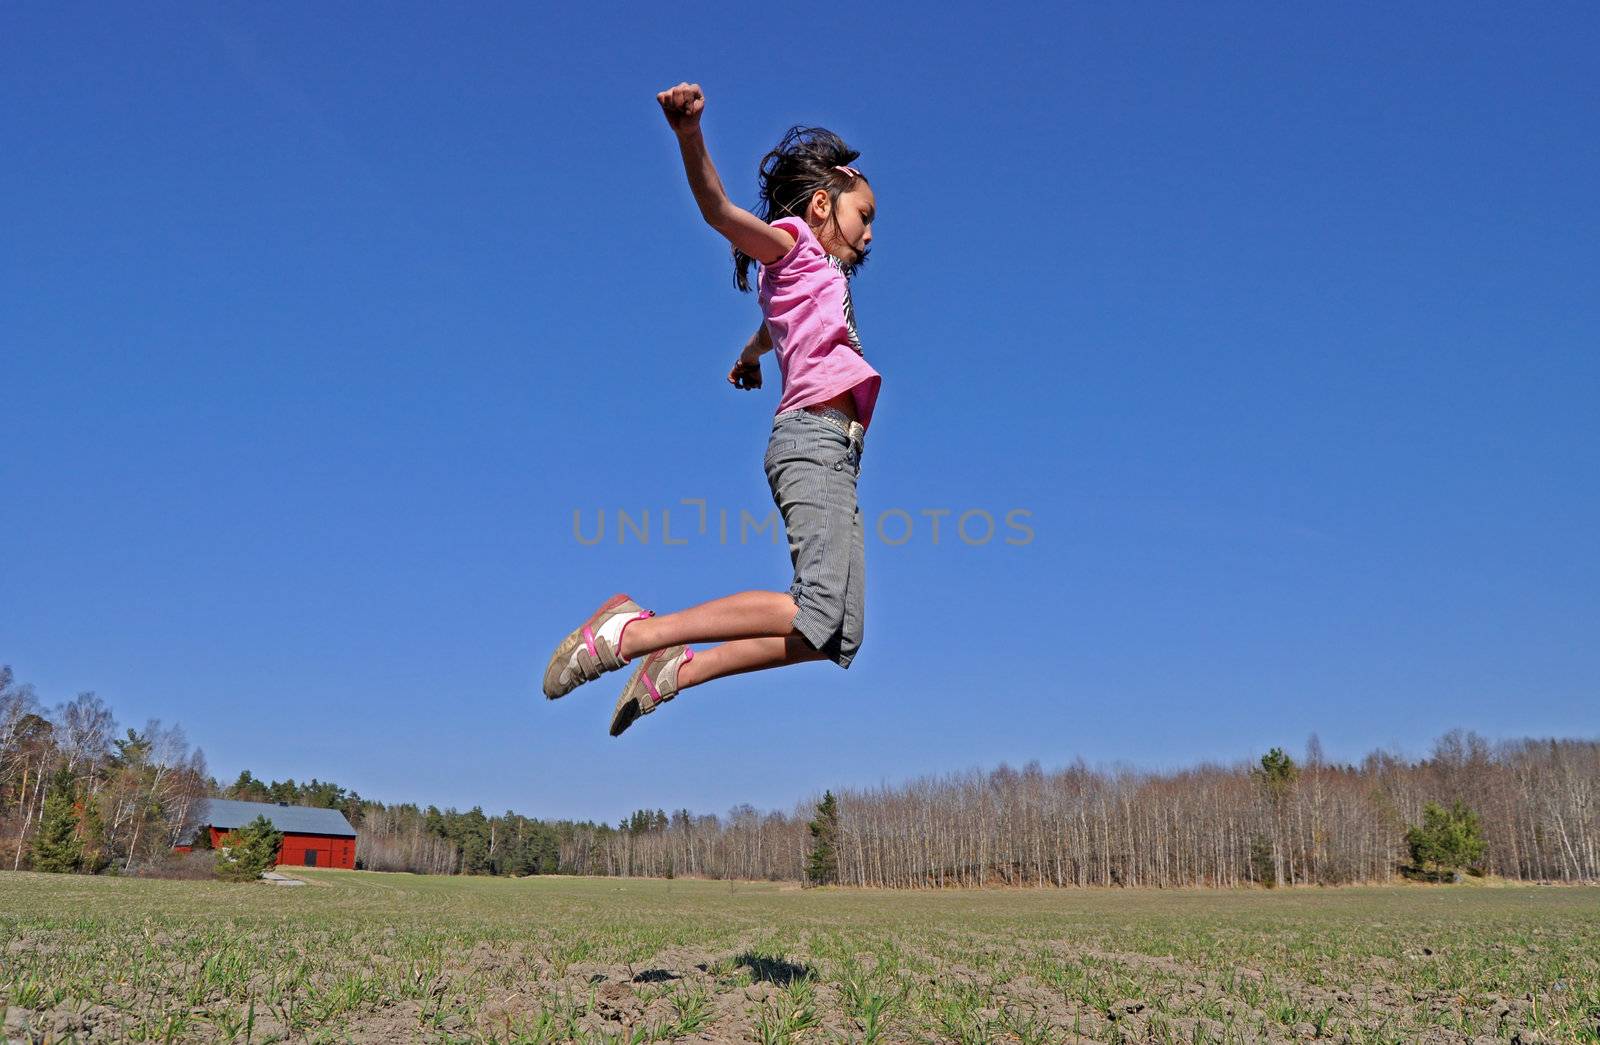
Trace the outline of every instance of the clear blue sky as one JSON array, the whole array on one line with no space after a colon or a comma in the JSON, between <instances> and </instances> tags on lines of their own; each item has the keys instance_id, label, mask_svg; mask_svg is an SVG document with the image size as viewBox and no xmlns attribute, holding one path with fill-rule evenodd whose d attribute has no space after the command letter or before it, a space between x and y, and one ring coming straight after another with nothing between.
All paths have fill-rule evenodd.
<instances>
[{"instance_id":1,"label":"clear blue sky","mask_svg":"<svg viewBox=\"0 0 1600 1045\"><path fill-rule=\"evenodd\" d=\"M333 779L373 797L615 820L639 805L721 812L741 800L783 809L812 792L1010 760L1175 766L1321 739L1333 758L1387 746L1418 753L1451 726L1499 737L1600 732L1600 191L1600 15L1578 4L1327 7L1164 4L888 12L880 8L218 5L135 7L8 4L0 14L0 397L0 657L52 701L94 688L129 722L180 721L219 774ZM686 78L705 85L707 141L736 200L754 202L756 160L795 121L830 126L859 148L879 201L873 257L854 287L863 341L886 381L861 475L864 512L907 511L917 527L900 547L870 540L867 642L852 669L812 664L694 690L617 741L605 734L620 674L547 704L537 681L553 642L619 589L662 611L745 588L788 586L785 547L716 539L716 511L771 508L760 462L777 389L736 393L723 375L759 316L753 297L734 292L724 244L700 223L653 93ZM968 546L922 512L990 511L996 538ZM652 544L615 543L615 509L652 510ZM662 547L659 514L687 496L709 502L708 535L682 506ZM1032 543L1005 545L1009 509L1031 511ZM612 529L592 548L573 538L574 509L590 531L603 508Z\"/></svg>"}]
</instances>

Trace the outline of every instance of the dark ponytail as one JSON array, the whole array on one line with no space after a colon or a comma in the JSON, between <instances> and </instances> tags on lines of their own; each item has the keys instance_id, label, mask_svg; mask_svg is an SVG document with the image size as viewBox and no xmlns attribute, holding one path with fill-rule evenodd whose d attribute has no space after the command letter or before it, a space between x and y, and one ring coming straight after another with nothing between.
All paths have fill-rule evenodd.
<instances>
[{"instance_id":1,"label":"dark ponytail","mask_svg":"<svg viewBox=\"0 0 1600 1045\"><path fill-rule=\"evenodd\" d=\"M762 158L758 172L760 203L757 215L768 224L781 217L792 216L804 219L810 200L817 190L826 191L835 209L839 196L853 186L855 178L835 168L850 165L861 153L851 148L837 135L824 128L797 126L789 129L775 148ZM754 258L734 248L735 286L741 291L750 291L749 271Z\"/></svg>"}]
</instances>

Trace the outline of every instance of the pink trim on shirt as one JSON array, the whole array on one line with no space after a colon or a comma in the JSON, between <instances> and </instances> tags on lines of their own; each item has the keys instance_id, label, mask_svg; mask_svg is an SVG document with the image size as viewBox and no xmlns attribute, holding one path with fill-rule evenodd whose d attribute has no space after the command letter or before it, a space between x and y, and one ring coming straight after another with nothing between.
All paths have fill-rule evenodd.
<instances>
[{"instance_id":1,"label":"pink trim on shirt","mask_svg":"<svg viewBox=\"0 0 1600 1045\"><path fill-rule=\"evenodd\" d=\"M845 316L846 278L831 263L812 230L799 218L782 218L771 223L795 236L795 244L783 258L761 267L758 279L758 298L777 356L783 387L776 413L825 402L848 391L855 397L857 418L864 427L869 426L882 378L851 345Z\"/></svg>"}]
</instances>

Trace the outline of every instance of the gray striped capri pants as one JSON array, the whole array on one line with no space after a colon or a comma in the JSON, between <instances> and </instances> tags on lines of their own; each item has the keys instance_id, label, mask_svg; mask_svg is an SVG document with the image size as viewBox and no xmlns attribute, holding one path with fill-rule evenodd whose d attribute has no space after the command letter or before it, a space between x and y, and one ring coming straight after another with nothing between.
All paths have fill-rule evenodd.
<instances>
[{"instance_id":1,"label":"gray striped capri pants","mask_svg":"<svg viewBox=\"0 0 1600 1045\"><path fill-rule=\"evenodd\" d=\"M790 592L798 607L793 624L811 646L847 669L862 642L865 597L864 526L856 498L862 446L829 422L803 409L776 414L764 461L765 474L775 502L783 518L794 572Z\"/></svg>"}]
</instances>

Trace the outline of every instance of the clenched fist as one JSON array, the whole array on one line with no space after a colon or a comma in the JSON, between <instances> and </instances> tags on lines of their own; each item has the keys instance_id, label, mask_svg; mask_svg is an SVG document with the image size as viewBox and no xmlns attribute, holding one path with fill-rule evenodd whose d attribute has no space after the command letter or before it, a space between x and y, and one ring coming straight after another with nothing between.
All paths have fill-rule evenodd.
<instances>
[{"instance_id":1,"label":"clenched fist","mask_svg":"<svg viewBox=\"0 0 1600 1045\"><path fill-rule=\"evenodd\" d=\"M728 381L736 388L746 390L758 389L762 387L762 374L759 354L752 355L748 351L740 356L728 374Z\"/></svg>"},{"instance_id":2,"label":"clenched fist","mask_svg":"<svg viewBox=\"0 0 1600 1045\"><path fill-rule=\"evenodd\" d=\"M691 134L698 130L701 115L705 106L704 94L698 84L682 83L657 94L657 99L672 130L680 137Z\"/></svg>"}]
</instances>

